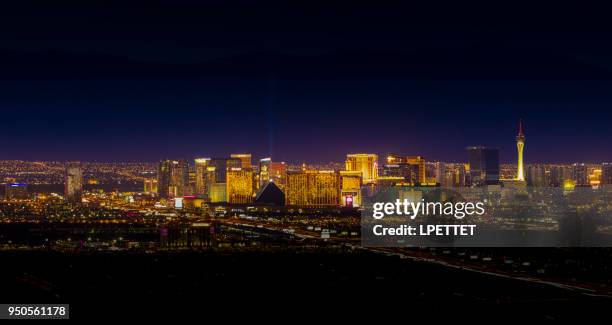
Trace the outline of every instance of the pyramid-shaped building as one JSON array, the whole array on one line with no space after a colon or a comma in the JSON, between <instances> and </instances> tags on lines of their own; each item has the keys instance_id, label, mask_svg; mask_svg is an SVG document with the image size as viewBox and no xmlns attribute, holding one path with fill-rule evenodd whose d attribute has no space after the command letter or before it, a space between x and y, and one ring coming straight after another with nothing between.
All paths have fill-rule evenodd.
<instances>
[{"instance_id":1,"label":"pyramid-shaped building","mask_svg":"<svg viewBox=\"0 0 612 325\"><path fill-rule=\"evenodd\" d=\"M285 195L281 189L273 182L268 182L265 186L260 189L256 196L254 204L264 205L279 206L285 206Z\"/></svg>"}]
</instances>

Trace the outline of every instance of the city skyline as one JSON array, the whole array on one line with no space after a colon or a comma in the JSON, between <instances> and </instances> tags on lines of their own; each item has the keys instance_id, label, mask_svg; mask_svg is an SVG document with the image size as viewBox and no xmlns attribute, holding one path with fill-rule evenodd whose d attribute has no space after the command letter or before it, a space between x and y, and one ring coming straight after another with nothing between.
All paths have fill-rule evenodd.
<instances>
[{"instance_id":1,"label":"city skyline","mask_svg":"<svg viewBox=\"0 0 612 325\"><path fill-rule=\"evenodd\" d=\"M371 309L379 315L397 315L404 323L414 318L488 320L604 319L612 300L612 69L612 28L609 11L586 3L515 4L451 2L277 2L239 0L168 2L76 2L24 1L4 3L0 14L0 254L1 319L168 318L176 322L203 318L230 309L254 321L274 313L316 316L339 315L344 321L363 312L353 310L357 302L378 301ZM467 306L463 313L433 314L410 309L413 301L431 306Z\"/></svg>"}]
</instances>

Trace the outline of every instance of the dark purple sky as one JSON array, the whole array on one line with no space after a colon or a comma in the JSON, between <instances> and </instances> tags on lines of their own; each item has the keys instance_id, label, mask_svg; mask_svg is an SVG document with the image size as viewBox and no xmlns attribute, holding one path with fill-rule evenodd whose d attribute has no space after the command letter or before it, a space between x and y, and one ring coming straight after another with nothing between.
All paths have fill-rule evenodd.
<instances>
[{"instance_id":1,"label":"dark purple sky","mask_svg":"<svg viewBox=\"0 0 612 325\"><path fill-rule=\"evenodd\" d=\"M518 8L467 8L381 7L310 4L304 7L248 2L212 5L159 5L151 2L144 7L65 5L25 4L18 8L4 8L0 18L0 109L3 117L0 135L0 159L56 160L152 161L167 157L221 156L233 152L251 152L256 156L272 155L275 160L302 161L342 160L346 152L363 152L421 154L432 160L465 160L464 146L486 145L500 148L502 162L514 161L516 126L519 117L526 121L526 161L612 161L612 31L603 10L582 7Z\"/></svg>"}]
</instances>

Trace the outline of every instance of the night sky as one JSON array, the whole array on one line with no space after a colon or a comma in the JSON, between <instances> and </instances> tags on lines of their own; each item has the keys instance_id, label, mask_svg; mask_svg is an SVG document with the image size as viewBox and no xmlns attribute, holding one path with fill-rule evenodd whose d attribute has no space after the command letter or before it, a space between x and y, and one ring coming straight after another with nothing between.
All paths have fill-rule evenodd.
<instances>
[{"instance_id":1,"label":"night sky","mask_svg":"<svg viewBox=\"0 0 612 325\"><path fill-rule=\"evenodd\" d=\"M330 4L294 6L276 3L219 1L208 5L204 1L187 5L147 2L142 6L24 3L18 7L3 7L0 16L0 159L112 161L154 161L164 158L192 158L196 156L222 156L236 151L293 162L343 160L346 152L400 153L425 156L429 160L464 161L466 145L485 145L500 148L502 162L515 162L515 139L519 117L526 122L526 162L612 161L612 32L607 11L597 8L547 6L543 8L485 7L452 7L444 3L428 8L413 5L369 7Z\"/></svg>"}]
</instances>

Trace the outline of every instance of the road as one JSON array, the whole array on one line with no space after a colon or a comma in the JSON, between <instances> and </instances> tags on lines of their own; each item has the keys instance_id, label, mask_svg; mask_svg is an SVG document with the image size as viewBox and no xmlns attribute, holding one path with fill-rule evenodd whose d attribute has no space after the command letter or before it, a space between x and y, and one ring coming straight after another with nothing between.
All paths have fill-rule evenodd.
<instances>
[{"instance_id":1,"label":"road","mask_svg":"<svg viewBox=\"0 0 612 325\"><path fill-rule=\"evenodd\" d=\"M393 256L402 259L409 259L414 261L430 263L449 268L502 278L549 286L566 290L570 290L584 295L598 297L608 298L612 299L612 294L608 292L603 292L596 290L592 284L573 284L526 276L518 276L514 274L498 270L459 263L429 256L420 256L409 250L398 248L368 247L362 247L359 240L344 237L330 236L330 238L321 238L320 232L310 231L298 228L293 228L293 235L299 238L305 238L324 241L334 243L341 245L347 245L355 249L359 249L364 250L378 254ZM285 233L287 228L271 222L230 218L221 220L223 225L230 226L250 227L254 232L260 229Z\"/></svg>"}]
</instances>

